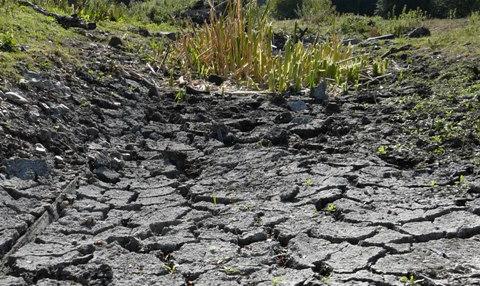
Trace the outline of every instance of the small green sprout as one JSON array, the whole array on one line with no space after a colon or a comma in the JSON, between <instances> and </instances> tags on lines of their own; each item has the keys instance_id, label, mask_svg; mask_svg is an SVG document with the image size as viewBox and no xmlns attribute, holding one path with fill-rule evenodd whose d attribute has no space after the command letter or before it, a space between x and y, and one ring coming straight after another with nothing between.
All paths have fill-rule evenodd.
<instances>
[{"instance_id":1,"label":"small green sprout","mask_svg":"<svg viewBox=\"0 0 480 286\"><path fill-rule=\"evenodd\" d=\"M438 184L436 180L432 180L430 183L430 186L433 188L437 188L438 186Z\"/></svg>"},{"instance_id":2,"label":"small green sprout","mask_svg":"<svg viewBox=\"0 0 480 286\"><path fill-rule=\"evenodd\" d=\"M325 207L324 211L325 209L325 212L329 213L333 213L337 211L337 207L334 203L330 203Z\"/></svg>"},{"instance_id":3,"label":"small green sprout","mask_svg":"<svg viewBox=\"0 0 480 286\"><path fill-rule=\"evenodd\" d=\"M171 262L170 263L163 265L164 269L170 273L168 274L172 274L176 273L177 269L175 264Z\"/></svg>"},{"instance_id":4,"label":"small green sprout","mask_svg":"<svg viewBox=\"0 0 480 286\"><path fill-rule=\"evenodd\" d=\"M238 268L234 267L224 267L223 272L228 275L237 275L241 274L241 272Z\"/></svg>"},{"instance_id":5,"label":"small green sprout","mask_svg":"<svg viewBox=\"0 0 480 286\"><path fill-rule=\"evenodd\" d=\"M283 277L281 276L276 276L272 278L271 283L272 281L272 286L280 286L283 282Z\"/></svg>"},{"instance_id":6,"label":"small green sprout","mask_svg":"<svg viewBox=\"0 0 480 286\"><path fill-rule=\"evenodd\" d=\"M386 155L388 151L388 147L383 145L382 145L378 147L377 150L377 154L380 155Z\"/></svg>"},{"instance_id":7,"label":"small green sprout","mask_svg":"<svg viewBox=\"0 0 480 286\"><path fill-rule=\"evenodd\" d=\"M180 91L179 89L175 95L175 101L178 103L180 103L184 101L186 97L186 90L184 89L180 89Z\"/></svg>"},{"instance_id":8,"label":"small green sprout","mask_svg":"<svg viewBox=\"0 0 480 286\"><path fill-rule=\"evenodd\" d=\"M410 275L410 277L406 276L404 276L400 277L400 282L405 285L407 285L407 284L412 286L416 284L416 281L414 275Z\"/></svg>"},{"instance_id":9,"label":"small green sprout","mask_svg":"<svg viewBox=\"0 0 480 286\"><path fill-rule=\"evenodd\" d=\"M215 205L217 205L218 201L218 199L216 195L214 194L212 194L212 203Z\"/></svg>"},{"instance_id":10,"label":"small green sprout","mask_svg":"<svg viewBox=\"0 0 480 286\"><path fill-rule=\"evenodd\" d=\"M313 186L314 183L312 178L307 178L305 181L305 186L309 187Z\"/></svg>"}]
</instances>

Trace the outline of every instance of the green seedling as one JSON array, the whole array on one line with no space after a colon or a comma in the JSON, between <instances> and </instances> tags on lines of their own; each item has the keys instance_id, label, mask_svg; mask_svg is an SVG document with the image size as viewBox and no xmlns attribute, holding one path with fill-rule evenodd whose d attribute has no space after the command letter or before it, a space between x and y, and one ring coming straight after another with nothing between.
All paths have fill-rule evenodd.
<instances>
[{"instance_id":1,"label":"green seedling","mask_svg":"<svg viewBox=\"0 0 480 286\"><path fill-rule=\"evenodd\" d=\"M272 281L272 286L280 286L283 282L283 277L281 276L276 276L272 278L271 283Z\"/></svg>"},{"instance_id":2,"label":"green seedling","mask_svg":"<svg viewBox=\"0 0 480 286\"><path fill-rule=\"evenodd\" d=\"M234 267L225 267L224 269L223 267L223 272L228 275L237 275L241 274L241 272L238 268Z\"/></svg>"},{"instance_id":3,"label":"green seedling","mask_svg":"<svg viewBox=\"0 0 480 286\"><path fill-rule=\"evenodd\" d=\"M306 185L304 186L311 187L312 187L314 183L312 178L307 178L304 183Z\"/></svg>"},{"instance_id":4,"label":"green seedling","mask_svg":"<svg viewBox=\"0 0 480 286\"><path fill-rule=\"evenodd\" d=\"M388 151L388 147L383 145L381 147L380 145L377 149L377 154L380 155L386 155Z\"/></svg>"},{"instance_id":5,"label":"green seedling","mask_svg":"<svg viewBox=\"0 0 480 286\"><path fill-rule=\"evenodd\" d=\"M411 275L408 277L409 276L404 276L400 277L400 282L405 285L412 285L410 286L416 285L416 280L414 276L415 275Z\"/></svg>"},{"instance_id":6,"label":"green seedling","mask_svg":"<svg viewBox=\"0 0 480 286\"><path fill-rule=\"evenodd\" d=\"M329 213L333 213L337 211L337 207L334 203L330 203L325 207L324 211L325 209L325 212Z\"/></svg>"},{"instance_id":7,"label":"green seedling","mask_svg":"<svg viewBox=\"0 0 480 286\"><path fill-rule=\"evenodd\" d=\"M175 95L175 101L178 103L180 103L184 101L186 97L187 94L185 89L181 89L177 91Z\"/></svg>"}]
</instances>

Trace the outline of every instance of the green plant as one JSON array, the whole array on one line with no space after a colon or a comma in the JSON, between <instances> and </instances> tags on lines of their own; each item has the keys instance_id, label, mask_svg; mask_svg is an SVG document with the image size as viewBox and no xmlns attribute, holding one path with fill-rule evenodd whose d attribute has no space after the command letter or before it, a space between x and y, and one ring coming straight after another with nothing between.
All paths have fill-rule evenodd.
<instances>
[{"instance_id":1,"label":"green plant","mask_svg":"<svg viewBox=\"0 0 480 286\"><path fill-rule=\"evenodd\" d=\"M389 21L383 21L383 25L381 28L383 32L387 33L391 33L397 36L401 36L405 34L415 28L421 25L426 19L426 13L419 9L415 10L408 10L404 9L400 15L392 17Z\"/></svg>"},{"instance_id":2,"label":"green plant","mask_svg":"<svg viewBox=\"0 0 480 286\"><path fill-rule=\"evenodd\" d=\"M176 92L175 97L175 101L178 103L182 103L186 98L186 96L187 94L185 89L180 89Z\"/></svg>"},{"instance_id":3,"label":"green plant","mask_svg":"<svg viewBox=\"0 0 480 286\"><path fill-rule=\"evenodd\" d=\"M388 152L388 147L383 145L382 145L378 147L377 150L377 154L380 155L386 155Z\"/></svg>"},{"instance_id":4,"label":"green plant","mask_svg":"<svg viewBox=\"0 0 480 286\"><path fill-rule=\"evenodd\" d=\"M277 276L273 277L271 281L272 285L273 286L279 286L283 283L283 279L284 280L282 276Z\"/></svg>"},{"instance_id":5,"label":"green plant","mask_svg":"<svg viewBox=\"0 0 480 286\"><path fill-rule=\"evenodd\" d=\"M309 187L313 186L314 183L312 178L307 178L304 183L305 185L305 186Z\"/></svg>"},{"instance_id":6,"label":"green plant","mask_svg":"<svg viewBox=\"0 0 480 286\"><path fill-rule=\"evenodd\" d=\"M270 4L272 5L272 10L271 12L274 17L278 19L291 19L299 17L299 12L302 8L304 0L270 0Z\"/></svg>"},{"instance_id":7,"label":"green plant","mask_svg":"<svg viewBox=\"0 0 480 286\"><path fill-rule=\"evenodd\" d=\"M287 40L283 53L273 53L271 45L273 38L272 25L267 16L268 9L259 9L255 1L250 1L244 9L241 0L229 0L226 16L219 16L212 10L210 23L192 31L184 34L176 47L175 56L186 71L193 68L200 76L207 76L213 74L231 78L245 82L254 88L266 88L278 92L284 92L289 89L298 90L304 87L312 87L318 84L321 80L326 79L340 85L345 85L349 83L357 84L361 71L366 67L366 57L353 56L352 46L343 46L339 38L333 37L325 43L317 43L307 46L295 41L294 37Z\"/></svg>"},{"instance_id":8,"label":"green plant","mask_svg":"<svg viewBox=\"0 0 480 286\"><path fill-rule=\"evenodd\" d=\"M328 213L333 213L337 211L337 207L334 203L330 203L325 207L324 211Z\"/></svg>"},{"instance_id":9,"label":"green plant","mask_svg":"<svg viewBox=\"0 0 480 286\"><path fill-rule=\"evenodd\" d=\"M400 278L400 282L405 285L412 285L410 286L416 285L416 280L414 276L415 275L411 275L409 276L401 276Z\"/></svg>"},{"instance_id":10,"label":"green plant","mask_svg":"<svg viewBox=\"0 0 480 286\"><path fill-rule=\"evenodd\" d=\"M337 15L333 6L331 0L303 0L302 4L297 12L303 19L309 22L318 23L332 23Z\"/></svg>"},{"instance_id":11,"label":"green plant","mask_svg":"<svg viewBox=\"0 0 480 286\"><path fill-rule=\"evenodd\" d=\"M224 267L223 270L224 273L228 275L237 275L241 274L241 272L238 268L234 267Z\"/></svg>"},{"instance_id":12,"label":"green plant","mask_svg":"<svg viewBox=\"0 0 480 286\"><path fill-rule=\"evenodd\" d=\"M215 205L217 205L218 201L218 199L216 195L214 194L211 195L212 201L212 203Z\"/></svg>"},{"instance_id":13,"label":"green plant","mask_svg":"<svg viewBox=\"0 0 480 286\"><path fill-rule=\"evenodd\" d=\"M170 262L168 263L163 265L163 267L169 274L173 274L176 273L177 269L176 265L172 262Z\"/></svg>"},{"instance_id":14,"label":"green plant","mask_svg":"<svg viewBox=\"0 0 480 286\"><path fill-rule=\"evenodd\" d=\"M12 31L10 31L8 32L0 33L0 50L3 51L8 52L12 52L16 50L17 42Z\"/></svg>"},{"instance_id":15,"label":"green plant","mask_svg":"<svg viewBox=\"0 0 480 286\"><path fill-rule=\"evenodd\" d=\"M387 60L389 59L381 59L377 58L379 59L374 59L372 66L373 74L373 76L380 76L385 74L388 68L389 61Z\"/></svg>"}]
</instances>

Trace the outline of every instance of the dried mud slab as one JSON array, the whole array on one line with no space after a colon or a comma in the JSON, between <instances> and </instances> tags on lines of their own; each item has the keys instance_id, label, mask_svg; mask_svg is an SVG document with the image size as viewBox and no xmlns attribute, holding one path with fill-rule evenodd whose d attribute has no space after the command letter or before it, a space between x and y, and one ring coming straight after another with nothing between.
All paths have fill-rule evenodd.
<instances>
[{"instance_id":1,"label":"dried mud slab","mask_svg":"<svg viewBox=\"0 0 480 286\"><path fill-rule=\"evenodd\" d=\"M24 75L37 83L21 93L30 100L28 104L2 103L0 116L4 124L0 130L2 146L18 146L14 149L1 147L4 166L15 163L9 158L26 158L43 162L49 171L37 173L34 165L20 165L20 171L5 167L0 178L0 252L4 265L0 285L322 285L402 285L399 277L412 274L423 285L472 285L480 282L480 229L479 192L472 187L479 178L478 169L459 154L440 164L425 161L416 150L384 156L377 153L378 145L410 139L398 128L402 106L390 107L380 99L398 96L389 89L356 92L333 99L334 108L317 104L309 97L293 96L279 103L264 95L188 95L184 103L175 103L173 90L160 83L157 97L145 83L116 74L101 63L113 62L132 72L143 73L137 58L101 44L83 49L91 59L84 69L103 70L112 76L102 77L68 66L56 68L49 73ZM14 245L31 230L45 214L48 222L15 249ZM454 184L459 175L465 176L472 185L467 187ZM367 95L376 92L384 96L372 102ZM27 166L32 178L18 179ZM73 191L65 193L66 186L74 180ZM439 184L435 188L430 185L433 179Z\"/></svg>"}]
</instances>

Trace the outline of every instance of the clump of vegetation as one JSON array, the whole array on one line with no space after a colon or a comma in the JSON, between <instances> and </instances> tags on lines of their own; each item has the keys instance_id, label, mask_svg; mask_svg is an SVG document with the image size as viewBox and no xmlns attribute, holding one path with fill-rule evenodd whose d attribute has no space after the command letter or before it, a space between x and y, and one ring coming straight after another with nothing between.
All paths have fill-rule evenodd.
<instances>
[{"instance_id":1,"label":"clump of vegetation","mask_svg":"<svg viewBox=\"0 0 480 286\"><path fill-rule=\"evenodd\" d=\"M331 0L303 0L302 5L298 8L297 13L300 17L307 21L314 23L331 23L337 15L335 8L332 4Z\"/></svg>"},{"instance_id":2,"label":"clump of vegetation","mask_svg":"<svg viewBox=\"0 0 480 286\"><path fill-rule=\"evenodd\" d=\"M381 22L383 23L382 30L386 32L391 33L397 36L400 36L420 26L426 19L426 13L419 9L407 11L409 10L404 9L402 13L397 16L393 16L390 20Z\"/></svg>"},{"instance_id":3,"label":"clump of vegetation","mask_svg":"<svg viewBox=\"0 0 480 286\"><path fill-rule=\"evenodd\" d=\"M303 0L271 0L269 4L273 8L271 12L274 17L278 19L291 19L298 18L299 16L299 11L302 7L303 3Z\"/></svg>"},{"instance_id":4,"label":"clump of vegetation","mask_svg":"<svg viewBox=\"0 0 480 286\"><path fill-rule=\"evenodd\" d=\"M63 14L76 14L86 20L95 22L106 21L131 22L136 21L146 23L150 22L159 23L172 19L172 15L189 7L196 1L192 0L186 0L182 1L172 0L162 0L132 1L126 0L122 1L110 0L77 0L72 2L71 0L34 0L33 2L51 11Z\"/></svg>"},{"instance_id":5,"label":"clump of vegetation","mask_svg":"<svg viewBox=\"0 0 480 286\"><path fill-rule=\"evenodd\" d=\"M214 74L246 82L253 87L268 88L273 91L283 92L289 89L298 90L304 87L313 87L323 79L327 79L339 85L358 82L361 71L366 68L367 61L365 57L355 57L351 47L342 45L339 39L335 37L324 43L317 43L307 46L297 41L293 37L288 39L283 52L276 52L272 49L273 35L272 25L268 17L268 9L259 9L255 1L251 1L243 8L242 1L234 0L229 1L226 15L219 16L212 10L210 23L197 29L193 27L191 32L185 34L180 40L176 50L182 65L188 69L192 69L202 76Z\"/></svg>"},{"instance_id":6,"label":"clump of vegetation","mask_svg":"<svg viewBox=\"0 0 480 286\"><path fill-rule=\"evenodd\" d=\"M444 0L377 0L377 14L386 17L390 17L401 14L403 9L412 10L420 9L428 13L430 16L443 18L455 16L456 17L463 17L467 16L472 12L480 10L480 0L464 0L460 1Z\"/></svg>"},{"instance_id":7,"label":"clump of vegetation","mask_svg":"<svg viewBox=\"0 0 480 286\"><path fill-rule=\"evenodd\" d=\"M11 31L9 32L0 33L0 50L3 51L8 52L12 52L16 50L17 43L15 38L12 32Z\"/></svg>"}]
</instances>

